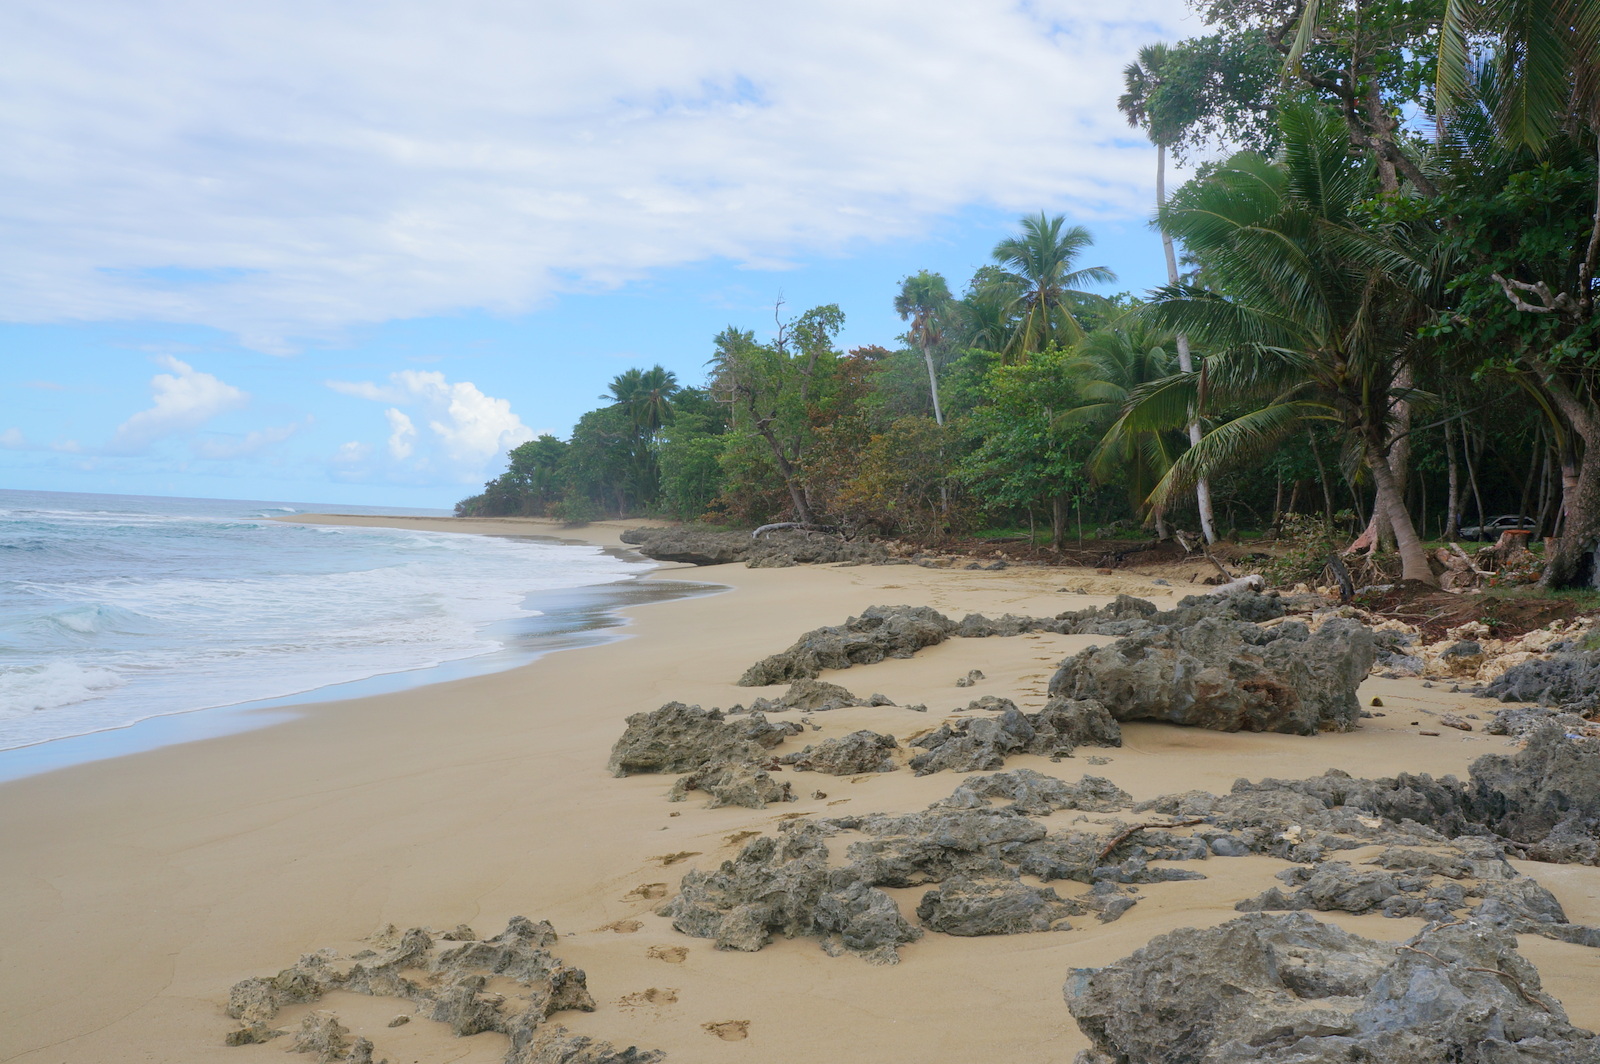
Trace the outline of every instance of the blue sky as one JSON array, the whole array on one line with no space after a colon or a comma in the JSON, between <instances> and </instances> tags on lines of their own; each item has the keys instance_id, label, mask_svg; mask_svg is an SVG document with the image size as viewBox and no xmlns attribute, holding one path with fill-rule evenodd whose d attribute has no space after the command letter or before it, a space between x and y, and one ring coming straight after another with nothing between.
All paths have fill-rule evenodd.
<instances>
[{"instance_id":1,"label":"blue sky","mask_svg":"<svg viewBox=\"0 0 1600 1064\"><path fill-rule=\"evenodd\" d=\"M0 487L446 507L501 469L504 449L539 431L564 435L619 371L659 363L698 383L713 335L729 323L766 332L778 297L790 313L834 301L847 312L844 345L892 344L903 329L890 304L904 274L936 268L958 288L1023 214L1045 208L1091 228L1098 242L1085 261L1118 271L1117 289L1143 290L1163 279L1159 243L1144 222L1152 209L1154 152L1115 112L1121 69L1141 44L1198 33L1179 0L1130 0L1109 20L1085 0L803 5L597 3L589 5L269 2L248 7L173 0L133 8L107 0L11 4L0 17L0 123L11 146L0 165Z\"/></svg>"}]
</instances>

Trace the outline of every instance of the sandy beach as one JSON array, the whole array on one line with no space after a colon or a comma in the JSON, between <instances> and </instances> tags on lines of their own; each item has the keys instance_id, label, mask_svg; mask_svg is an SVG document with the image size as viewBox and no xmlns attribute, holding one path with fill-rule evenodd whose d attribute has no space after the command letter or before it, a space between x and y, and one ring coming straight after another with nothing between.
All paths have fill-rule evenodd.
<instances>
[{"instance_id":1,"label":"sandy beach","mask_svg":"<svg viewBox=\"0 0 1600 1064\"><path fill-rule=\"evenodd\" d=\"M1066 970L1112 962L1173 927L1213 925L1235 917L1234 903L1274 885L1283 862L1259 856L1204 861L1205 880L1145 885L1140 903L1113 924L1074 919L1072 931L968 939L931 934L903 948L895 967L826 955L813 940L779 940L757 953L722 952L677 932L653 911L686 869L717 867L749 836L795 816L917 811L955 789L961 774L795 775L797 801L755 810L665 800L673 776L610 777L605 762L627 716L674 701L725 707L771 691L734 686L743 669L814 627L837 623L873 604L929 605L945 613L1053 615L1129 592L1169 606L1177 589L1091 571L1015 567L997 572L872 566L753 569L730 565L698 569L663 567L656 576L727 585L723 594L630 607L626 639L551 654L517 669L371 697L310 705L287 723L73 767L0 786L0 1062L278 1061L285 1043L225 1048L227 990L241 978L270 974L323 947L350 953L383 924L497 932L515 915L551 921L562 937L552 951L586 972L598 1009L558 1016L574 1033L666 1052L673 1061L1065 1061L1086 1044L1061 1001ZM1463 775L1473 758L1506 750L1506 739L1477 732L1420 736L1407 710L1490 714L1494 705L1414 680L1368 680L1361 698L1381 697L1388 712L1350 733L1302 737L1125 724L1125 745L1061 760L1019 755L1006 764L1075 780L1086 773L1107 777L1138 799L1193 788L1225 793L1237 777L1310 777L1336 767L1367 778L1406 772ZM818 713L810 742L868 727L906 741L979 695L1002 695L1036 711L1058 662L1105 637L1040 635L949 641L906 658L823 675L861 694L882 692L901 705ZM388 1028L403 1002L335 993L321 1003L392 1062L499 1062L506 1039L487 1033L461 1039L429 1020ZM1577 1025L1600 1029L1600 951L1524 935L1520 945ZM328 517L296 518L498 535L547 534L614 547L625 523L566 529L539 521ZM1556 894L1573 922L1600 925L1600 868L1520 865ZM1388 941L1415 934L1422 920L1319 913L1318 918ZM745 1023L746 1037L728 1040L705 1025ZM889 891L909 914L923 888ZM1064 810L1049 823L1115 818ZM972 668L986 675L973 689L954 686Z\"/></svg>"}]
</instances>

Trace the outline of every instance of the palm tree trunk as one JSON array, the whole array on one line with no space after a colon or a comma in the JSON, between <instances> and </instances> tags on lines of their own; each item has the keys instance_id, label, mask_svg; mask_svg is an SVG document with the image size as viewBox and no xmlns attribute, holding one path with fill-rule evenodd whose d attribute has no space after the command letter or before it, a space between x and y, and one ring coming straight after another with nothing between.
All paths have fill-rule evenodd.
<instances>
[{"instance_id":1,"label":"palm tree trunk","mask_svg":"<svg viewBox=\"0 0 1600 1064\"><path fill-rule=\"evenodd\" d=\"M1196 483L1196 497L1202 533L1207 544L1216 542L1213 510L1208 478L1201 476ZM1171 236L1162 228L1162 238L1169 283L1178 284L1179 276L1174 246ZM1187 335L1180 333L1175 340L1180 370L1185 373L1193 372L1193 362ZM1157 192L1158 210L1165 204L1165 146L1158 142ZM1202 436L1196 410L1191 409L1187 431L1191 447L1198 445Z\"/></svg>"},{"instance_id":2,"label":"palm tree trunk","mask_svg":"<svg viewBox=\"0 0 1600 1064\"><path fill-rule=\"evenodd\" d=\"M1375 513L1382 512L1394 532L1402 565L1402 579L1418 581L1436 587L1438 583L1429 566L1426 553L1416 532L1388 460L1389 456L1374 446L1369 448L1367 462L1376 486Z\"/></svg>"},{"instance_id":3,"label":"palm tree trunk","mask_svg":"<svg viewBox=\"0 0 1600 1064\"><path fill-rule=\"evenodd\" d=\"M1460 492L1458 462L1454 442L1453 422L1447 420L1444 425L1445 435L1445 444L1448 472L1448 493L1447 512L1443 538L1448 541L1459 539Z\"/></svg>"},{"instance_id":4,"label":"palm tree trunk","mask_svg":"<svg viewBox=\"0 0 1600 1064\"><path fill-rule=\"evenodd\" d=\"M935 419L938 425L943 426L944 422L940 400L936 373L930 349L924 345L922 350L930 385L930 392Z\"/></svg>"}]
</instances>

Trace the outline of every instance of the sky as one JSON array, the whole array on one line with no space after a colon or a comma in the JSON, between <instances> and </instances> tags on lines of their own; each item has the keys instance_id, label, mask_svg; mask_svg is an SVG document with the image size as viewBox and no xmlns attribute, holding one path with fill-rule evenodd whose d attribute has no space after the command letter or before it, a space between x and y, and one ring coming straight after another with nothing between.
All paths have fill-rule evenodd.
<instances>
[{"instance_id":1,"label":"sky","mask_svg":"<svg viewBox=\"0 0 1600 1064\"><path fill-rule=\"evenodd\" d=\"M1144 291L1166 279L1153 214L1155 150L1115 109L1124 67L1142 45L1203 32L1182 1L818 0L804 3L470 0L264 0L246 5L194 0L10 0L0 11L0 415L0 488L448 507L502 470L507 449L544 431L564 437L622 370L661 364L689 385L702 382L713 335L729 324L770 335L774 318L837 302L847 315L841 346L897 345L905 327L891 308L901 278L924 268L941 271L957 291L1026 213L1062 213L1096 237L1081 263L1117 271L1106 291Z\"/></svg>"}]
</instances>

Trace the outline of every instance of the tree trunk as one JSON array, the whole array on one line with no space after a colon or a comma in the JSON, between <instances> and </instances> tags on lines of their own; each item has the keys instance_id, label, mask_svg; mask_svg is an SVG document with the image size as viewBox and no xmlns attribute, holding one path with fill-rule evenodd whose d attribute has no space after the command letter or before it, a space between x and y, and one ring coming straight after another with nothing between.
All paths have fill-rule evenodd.
<instances>
[{"instance_id":1,"label":"tree trunk","mask_svg":"<svg viewBox=\"0 0 1600 1064\"><path fill-rule=\"evenodd\" d=\"M767 441L772 452L779 472L791 497L797 519L800 523L809 524L815 523L799 479L797 470L784 453L781 445L768 425L763 422L758 427L759 434Z\"/></svg>"},{"instance_id":2,"label":"tree trunk","mask_svg":"<svg viewBox=\"0 0 1600 1064\"><path fill-rule=\"evenodd\" d=\"M923 347L922 351L930 383L930 392L936 423L942 427L944 422L940 400L936 373L931 353L927 347Z\"/></svg>"},{"instance_id":3,"label":"tree trunk","mask_svg":"<svg viewBox=\"0 0 1600 1064\"><path fill-rule=\"evenodd\" d=\"M1051 549L1058 552L1063 548L1065 534L1065 510L1063 497L1059 494L1052 497L1051 528Z\"/></svg>"},{"instance_id":4,"label":"tree trunk","mask_svg":"<svg viewBox=\"0 0 1600 1064\"><path fill-rule=\"evenodd\" d=\"M1202 534L1207 543L1214 543L1216 538L1209 478L1202 476L1196 482L1196 498ZM1161 233L1169 283L1178 284L1179 276L1174 246L1171 236L1162 228ZM1193 361L1187 336L1180 332L1175 339L1179 366L1183 373L1193 372ZM1165 205L1165 146L1158 142L1157 194L1158 211ZM1197 410L1191 407L1189 422L1186 428L1191 448L1199 443L1201 436Z\"/></svg>"},{"instance_id":5,"label":"tree trunk","mask_svg":"<svg viewBox=\"0 0 1600 1064\"><path fill-rule=\"evenodd\" d=\"M1323 497L1324 509L1324 525L1331 528L1333 523L1335 511L1333 497L1333 490L1323 461L1316 443L1312 428L1307 427L1308 440L1317 469Z\"/></svg>"},{"instance_id":6,"label":"tree trunk","mask_svg":"<svg viewBox=\"0 0 1600 1064\"><path fill-rule=\"evenodd\" d=\"M1448 495L1446 520L1442 537L1447 541L1459 540L1459 513L1460 492L1458 464L1454 441L1453 422L1446 421L1444 427L1448 477Z\"/></svg>"},{"instance_id":7,"label":"tree trunk","mask_svg":"<svg viewBox=\"0 0 1600 1064\"><path fill-rule=\"evenodd\" d=\"M1426 553L1412 523L1386 455L1372 446L1368 452L1368 464L1376 486L1375 512L1381 511L1395 535L1402 566L1402 580L1413 580L1437 587L1438 583L1429 566Z\"/></svg>"},{"instance_id":8,"label":"tree trunk","mask_svg":"<svg viewBox=\"0 0 1600 1064\"><path fill-rule=\"evenodd\" d=\"M1595 552L1600 543L1600 448L1586 447L1568 500L1565 524L1561 536L1557 538L1539 585L1546 588L1590 587L1595 585Z\"/></svg>"}]
</instances>

